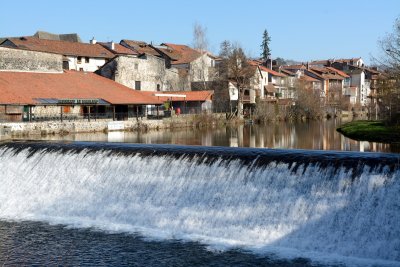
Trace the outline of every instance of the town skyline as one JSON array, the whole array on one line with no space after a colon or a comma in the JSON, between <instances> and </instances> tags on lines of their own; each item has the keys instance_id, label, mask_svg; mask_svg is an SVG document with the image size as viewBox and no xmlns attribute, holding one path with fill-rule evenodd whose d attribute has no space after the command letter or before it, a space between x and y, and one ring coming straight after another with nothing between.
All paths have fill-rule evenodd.
<instances>
[{"instance_id":1,"label":"town skyline","mask_svg":"<svg viewBox=\"0 0 400 267\"><path fill-rule=\"evenodd\" d=\"M25 8L21 9L20 4L4 3L6 12L0 19L0 37L9 37L34 34L38 30L56 33L78 33L84 42L88 42L93 36L96 40L118 42L123 39L138 40L156 44L166 42L193 45L193 27L196 22L206 28L210 51L217 55L221 41L226 40L239 43L250 57L259 57L262 32L267 29L271 37L272 56L299 61L307 61L331 58L339 58L362 57L369 65L371 56L379 57L378 40L393 28L393 23L399 14L400 6L398 1L389 1L366 3L357 0L349 2L337 1L335 5L313 1L302 3L292 3L288 6L260 1L256 1L254 5L242 6L239 1L230 2L230 5L208 1L192 3L190 7L184 1L176 1L165 3L124 3L122 8L118 7L113 9L105 1L95 6L90 2L71 1L68 5L46 1L25 3ZM261 10L270 10L263 15L257 15ZM7 25L14 19L12 27Z\"/></svg>"}]
</instances>

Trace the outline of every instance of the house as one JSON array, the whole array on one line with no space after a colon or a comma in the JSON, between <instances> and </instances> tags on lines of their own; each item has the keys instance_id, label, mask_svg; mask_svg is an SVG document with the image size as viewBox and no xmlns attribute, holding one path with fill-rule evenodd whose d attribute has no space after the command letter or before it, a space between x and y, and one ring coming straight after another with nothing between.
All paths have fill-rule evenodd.
<instances>
[{"instance_id":1,"label":"house","mask_svg":"<svg viewBox=\"0 0 400 267\"><path fill-rule=\"evenodd\" d=\"M167 67L173 67L179 69L185 70L188 76L189 82L197 82L201 81L203 82L210 81L214 80L215 71L216 57L210 55L210 53L206 51L199 51L188 46L184 45L175 44L169 43L164 43L159 46L154 46L157 50L163 57L166 61Z\"/></svg>"},{"instance_id":2,"label":"house","mask_svg":"<svg viewBox=\"0 0 400 267\"><path fill-rule=\"evenodd\" d=\"M159 105L163 103L155 97L147 95L142 92L132 90L127 87L110 80L89 72L63 71L59 73L48 73L12 71L0 71L0 121L31 121L54 120L104 119L111 120L126 120L130 118L134 118L143 113L146 105Z\"/></svg>"},{"instance_id":3,"label":"house","mask_svg":"<svg viewBox=\"0 0 400 267\"><path fill-rule=\"evenodd\" d=\"M305 87L305 89L311 88L316 91L318 91L321 98L324 103L325 101L325 95L326 79L317 73L311 70L308 64L307 65L301 64L295 64L297 65L293 65L281 66L281 71L289 71L296 74L296 87Z\"/></svg>"},{"instance_id":4,"label":"house","mask_svg":"<svg viewBox=\"0 0 400 267\"><path fill-rule=\"evenodd\" d=\"M342 99L344 84L344 77L337 72L337 71L333 69L329 69L325 67L310 67L304 71L310 76L314 78L318 79L323 83L322 85L323 89L323 93L325 97L325 103L328 107L332 107L335 109L340 106Z\"/></svg>"},{"instance_id":5,"label":"house","mask_svg":"<svg viewBox=\"0 0 400 267\"><path fill-rule=\"evenodd\" d=\"M318 60L312 61L308 63L310 66L319 67L330 67L334 64L332 63L337 63L342 64L355 66L360 67L364 67L364 62L362 58L350 58L348 59L336 59Z\"/></svg>"},{"instance_id":6,"label":"house","mask_svg":"<svg viewBox=\"0 0 400 267\"><path fill-rule=\"evenodd\" d=\"M286 82L287 75L278 72L270 69L260 65L260 69L268 73L268 83L273 85L275 89L277 98L284 99L293 98L293 93L289 91Z\"/></svg>"},{"instance_id":7,"label":"house","mask_svg":"<svg viewBox=\"0 0 400 267\"><path fill-rule=\"evenodd\" d=\"M358 105L362 107L367 106L371 98L371 89L370 85L371 81L373 75L379 75L379 72L376 70L372 70L366 67L362 58L351 58L347 59L333 59L316 61L310 62L310 65L313 66L332 68L341 71L349 77L345 77L343 85L344 95L349 101L351 106Z\"/></svg>"},{"instance_id":8,"label":"house","mask_svg":"<svg viewBox=\"0 0 400 267\"><path fill-rule=\"evenodd\" d=\"M350 64L355 61L333 62L332 64L335 68L341 70L350 76L350 87L356 87L357 89L355 97L356 97L356 104L362 107L367 106L369 102L369 97L371 93L371 80L374 75L379 75L379 72L365 67L364 66L363 62L359 60L360 61L356 61L356 65Z\"/></svg>"},{"instance_id":9,"label":"house","mask_svg":"<svg viewBox=\"0 0 400 267\"><path fill-rule=\"evenodd\" d=\"M58 54L63 56L63 68L67 70L72 70L94 72L106 63L110 59L114 57L114 54L99 44L89 44L83 43L41 39L33 37L22 37L18 38L10 38L1 43L0 46L17 48L25 50L51 53Z\"/></svg>"},{"instance_id":10,"label":"house","mask_svg":"<svg viewBox=\"0 0 400 267\"><path fill-rule=\"evenodd\" d=\"M174 68L166 68L164 59L160 57L144 53L142 54L120 54L116 56L99 69L96 73L135 90L144 91L177 91L189 86L186 82L186 80L181 80L180 75L178 70Z\"/></svg>"},{"instance_id":11,"label":"house","mask_svg":"<svg viewBox=\"0 0 400 267\"><path fill-rule=\"evenodd\" d=\"M265 68L261 68L261 64L263 63L257 60L249 60L248 62L250 66L254 67L254 74L250 82L251 87L255 90L256 94L256 97L258 97L261 99L265 99L267 94L266 93L266 89L268 85L268 73ZM275 93L274 91L273 96L275 99Z\"/></svg>"}]
</instances>

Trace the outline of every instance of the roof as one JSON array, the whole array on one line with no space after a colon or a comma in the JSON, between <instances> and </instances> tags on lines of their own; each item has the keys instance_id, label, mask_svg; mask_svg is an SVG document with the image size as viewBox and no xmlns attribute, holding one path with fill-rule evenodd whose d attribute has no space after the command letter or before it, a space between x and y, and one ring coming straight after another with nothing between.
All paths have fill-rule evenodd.
<instances>
[{"instance_id":1,"label":"roof","mask_svg":"<svg viewBox=\"0 0 400 267\"><path fill-rule=\"evenodd\" d=\"M55 34L43 31L38 31L32 36L35 37L36 37L40 39L55 40L65 41L72 42L78 42L82 43L82 41L78 34L77 33L61 34Z\"/></svg>"},{"instance_id":2,"label":"roof","mask_svg":"<svg viewBox=\"0 0 400 267\"><path fill-rule=\"evenodd\" d=\"M115 55L109 51L99 44L92 44L62 41L41 39L33 37L22 37L20 38L11 38L7 40L11 41L17 48L21 49L35 51L46 52L59 54L67 56L80 56L96 58L111 58Z\"/></svg>"},{"instance_id":3,"label":"roof","mask_svg":"<svg viewBox=\"0 0 400 267\"><path fill-rule=\"evenodd\" d=\"M331 60L316 60L309 62L309 65L328 65L330 61Z\"/></svg>"},{"instance_id":4,"label":"roof","mask_svg":"<svg viewBox=\"0 0 400 267\"><path fill-rule=\"evenodd\" d=\"M166 46L166 48L158 48L161 52L168 56L172 60L171 63L172 65L185 64L191 63L202 55L199 51L193 49L186 45L173 44L169 43L164 43L160 45Z\"/></svg>"},{"instance_id":5,"label":"roof","mask_svg":"<svg viewBox=\"0 0 400 267\"><path fill-rule=\"evenodd\" d=\"M147 94L149 94L148 95L157 97L159 100L163 101L167 101L171 99L171 95L184 95L187 97L183 98L181 97L174 99L177 101L189 101L187 102L196 101L201 101L203 102L208 100L212 100L212 95L213 97L214 91L212 90L208 90L204 91L174 91L154 92L142 92ZM166 94L168 96L155 96L156 94L158 95L162 94ZM173 96L172 99L174 100Z\"/></svg>"},{"instance_id":6,"label":"roof","mask_svg":"<svg viewBox=\"0 0 400 267\"><path fill-rule=\"evenodd\" d=\"M335 72L341 76L345 78L349 78L350 76L344 72L340 70L336 69L332 67L326 67L326 68Z\"/></svg>"},{"instance_id":7,"label":"roof","mask_svg":"<svg viewBox=\"0 0 400 267\"><path fill-rule=\"evenodd\" d=\"M161 56L159 52L151 45L143 41L128 40L124 39L122 40L121 40L120 44L124 46L124 44L138 53L139 54L150 54L156 56Z\"/></svg>"},{"instance_id":8,"label":"roof","mask_svg":"<svg viewBox=\"0 0 400 267\"><path fill-rule=\"evenodd\" d=\"M281 66L281 68L286 69L293 70L306 69L306 67L302 64L298 64L296 65L291 65Z\"/></svg>"},{"instance_id":9,"label":"roof","mask_svg":"<svg viewBox=\"0 0 400 267\"><path fill-rule=\"evenodd\" d=\"M359 58L340 59L334 59L316 60L312 61L308 64L313 65L329 65L329 63L337 62L342 63L348 63L353 62L353 64L361 59L361 57L357 57Z\"/></svg>"},{"instance_id":10,"label":"roof","mask_svg":"<svg viewBox=\"0 0 400 267\"><path fill-rule=\"evenodd\" d=\"M303 80L309 82L318 82L321 80L318 80L312 77L307 75L304 75L302 76L298 79Z\"/></svg>"},{"instance_id":11,"label":"roof","mask_svg":"<svg viewBox=\"0 0 400 267\"><path fill-rule=\"evenodd\" d=\"M118 43L102 42L98 42L98 44L102 45L102 46L110 51L114 54L119 55L135 55L139 54L135 51L122 45ZM114 47L114 49L111 48L112 44Z\"/></svg>"},{"instance_id":12,"label":"roof","mask_svg":"<svg viewBox=\"0 0 400 267\"><path fill-rule=\"evenodd\" d=\"M42 102L37 99L49 99L53 98L60 99L102 99L112 104L160 104L161 102L156 98L148 95L140 91L136 91L96 74L88 72L66 71L62 73L43 73L21 72L5 72L0 72L0 104L23 104L34 105Z\"/></svg>"},{"instance_id":13,"label":"roof","mask_svg":"<svg viewBox=\"0 0 400 267\"><path fill-rule=\"evenodd\" d=\"M267 92L272 93L277 93L277 90L274 85L270 84L266 85L265 84L264 88Z\"/></svg>"},{"instance_id":14,"label":"roof","mask_svg":"<svg viewBox=\"0 0 400 267\"><path fill-rule=\"evenodd\" d=\"M260 65L259 68L263 71L267 72L274 76L283 77L285 77L288 76L282 73L280 73L265 67Z\"/></svg>"},{"instance_id":15,"label":"roof","mask_svg":"<svg viewBox=\"0 0 400 267\"><path fill-rule=\"evenodd\" d=\"M297 74L293 72L286 69L281 69L281 72L287 75L291 76L295 76Z\"/></svg>"},{"instance_id":16,"label":"roof","mask_svg":"<svg viewBox=\"0 0 400 267\"><path fill-rule=\"evenodd\" d=\"M344 78L344 76L340 75L336 69L327 67L310 67L309 71L325 79L334 80L343 80ZM346 77L350 77L347 75L346 73Z\"/></svg>"}]
</instances>

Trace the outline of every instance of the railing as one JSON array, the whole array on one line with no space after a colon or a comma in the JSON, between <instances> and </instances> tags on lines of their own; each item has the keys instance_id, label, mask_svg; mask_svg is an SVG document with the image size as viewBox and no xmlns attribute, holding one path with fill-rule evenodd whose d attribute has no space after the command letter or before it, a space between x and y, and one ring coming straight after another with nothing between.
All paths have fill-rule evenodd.
<instances>
[{"instance_id":1,"label":"railing","mask_svg":"<svg viewBox=\"0 0 400 267\"><path fill-rule=\"evenodd\" d=\"M74 114L68 113L46 114L32 114L29 120L28 116L23 120L28 121L36 122L49 121L85 121L108 120L126 120L130 118L143 118L145 113L139 112L140 113L132 112L123 112L121 113L108 113Z\"/></svg>"},{"instance_id":2,"label":"railing","mask_svg":"<svg viewBox=\"0 0 400 267\"><path fill-rule=\"evenodd\" d=\"M100 113L82 114L66 113L44 114L30 114L24 113L17 117L14 116L13 118L9 117L5 114L0 114L0 122L39 122L60 121L64 122L85 121L112 120L120 121L136 119L141 119L145 118L150 119L160 119L177 115L196 114L212 113L213 109L205 110L200 107L188 107L184 108L175 108L172 110L166 110L163 108L159 108L158 113L156 108L148 108L145 110L138 112L116 112L115 114L111 113Z\"/></svg>"}]
</instances>

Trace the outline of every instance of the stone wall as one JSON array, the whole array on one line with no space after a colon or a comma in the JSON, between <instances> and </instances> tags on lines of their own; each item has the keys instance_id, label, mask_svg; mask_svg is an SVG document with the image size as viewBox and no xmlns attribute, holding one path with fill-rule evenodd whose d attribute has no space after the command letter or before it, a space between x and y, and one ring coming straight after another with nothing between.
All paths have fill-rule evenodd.
<instances>
[{"instance_id":1,"label":"stone wall","mask_svg":"<svg viewBox=\"0 0 400 267\"><path fill-rule=\"evenodd\" d=\"M111 119L104 119L93 121L66 121L62 122L58 121L50 122L30 122L8 123L0 123L0 140L12 139L14 137L25 137L41 135L58 134L77 133L106 132L115 127L115 123L119 123L123 124L122 128L126 131L145 130L160 129L193 127L202 124L207 124L207 120L213 123L218 120L222 122L225 118L225 114L208 114L206 119L200 115L185 115L175 116L161 120L135 119L131 119L127 121L114 121Z\"/></svg>"},{"instance_id":2,"label":"stone wall","mask_svg":"<svg viewBox=\"0 0 400 267\"><path fill-rule=\"evenodd\" d=\"M62 55L40 52L17 49L5 47L0 47L0 71L17 71L40 72L60 73L63 71L62 66Z\"/></svg>"},{"instance_id":3,"label":"stone wall","mask_svg":"<svg viewBox=\"0 0 400 267\"><path fill-rule=\"evenodd\" d=\"M178 70L173 68L169 69L166 68L164 59L149 55L139 57L129 56L119 56L109 62L97 72L101 75L133 89L136 89L136 82L140 82L140 90L145 91L156 91L158 90L163 91L178 90L179 80Z\"/></svg>"}]
</instances>

